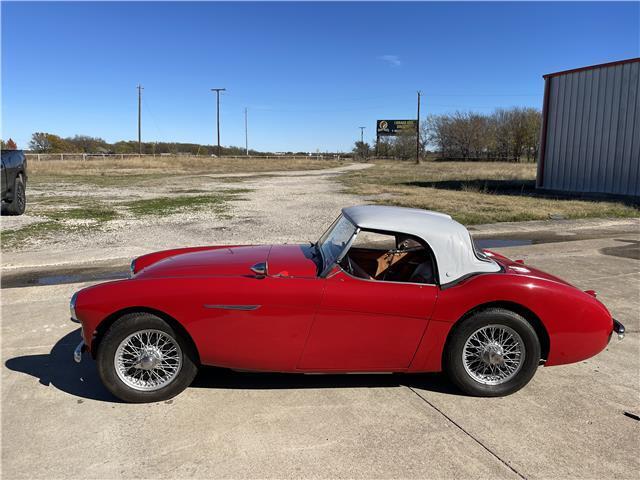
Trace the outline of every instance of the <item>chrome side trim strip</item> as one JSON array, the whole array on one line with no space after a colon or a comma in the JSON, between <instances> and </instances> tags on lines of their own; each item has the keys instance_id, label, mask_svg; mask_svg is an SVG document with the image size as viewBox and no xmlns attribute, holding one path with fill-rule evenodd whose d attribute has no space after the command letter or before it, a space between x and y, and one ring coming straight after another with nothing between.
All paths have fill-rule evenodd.
<instances>
[{"instance_id":1,"label":"chrome side trim strip","mask_svg":"<svg viewBox=\"0 0 640 480\"><path fill-rule=\"evenodd\" d=\"M247 311L251 311L259 309L262 305L233 305L203 304L204 308L211 309L235 310Z\"/></svg>"}]
</instances>

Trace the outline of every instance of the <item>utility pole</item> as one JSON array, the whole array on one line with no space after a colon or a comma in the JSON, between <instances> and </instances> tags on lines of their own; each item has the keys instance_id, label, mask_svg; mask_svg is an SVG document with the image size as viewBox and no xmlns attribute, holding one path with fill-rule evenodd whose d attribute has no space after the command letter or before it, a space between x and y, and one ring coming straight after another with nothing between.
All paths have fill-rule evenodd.
<instances>
[{"instance_id":1,"label":"utility pole","mask_svg":"<svg viewBox=\"0 0 640 480\"><path fill-rule=\"evenodd\" d=\"M139 84L137 85L138 93L138 135L139 153L141 156L142 152L141 133L141 92L144 88Z\"/></svg>"},{"instance_id":2,"label":"utility pole","mask_svg":"<svg viewBox=\"0 0 640 480\"><path fill-rule=\"evenodd\" d=\"M363 139L364 137L364 130L366 127L364 126L359 127L361 130L361 143L364 143Z\"/></svg>"},{"instance_id":3,"label":"utility pole","mask_svg":"<svg viewBox=\"0 0 640 480\"><path fill-rule=\"evenodd\" d=\"M226 88L212 88L211 91L215 91L216 92L217 102L216 101L217 109L217 152L218 158L221 154L220 139L220 111L219 107L220 103L219 100L221 91L226 91Z\"/></svg>"},{"instance_id":4,"label":"utility pole","mask_svg":"<svg viewBox=\"0 0 640 480\"><path fill-rule=\"evenodd\" d=\"M246 106L244 110L245 116L245 145L246 153L247 157L249 155L248 142L248 110Z\"/></svg>"},{"instance_id":5,"label":"utility pole","mask_svg":"<svg viewBox=\"0 0 640 480\"><path fill-rule=\"evenodd\" d=\"M422 92L417 90L417 113L416 136L416 164L420 164L420 103Z\"/></svg>"}]
</instances>

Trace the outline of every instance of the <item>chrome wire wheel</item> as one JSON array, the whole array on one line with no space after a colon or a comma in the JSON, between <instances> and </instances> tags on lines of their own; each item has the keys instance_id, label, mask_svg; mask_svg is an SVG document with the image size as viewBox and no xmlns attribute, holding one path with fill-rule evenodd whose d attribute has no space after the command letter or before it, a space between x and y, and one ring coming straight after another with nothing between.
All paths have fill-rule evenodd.
<instances>
[{"instance_id":1,"label":"chrome wire wheel","mask_svg":"<svg viewBox=\"0 0 640 480\"><path fill-rule=\"evenodd\" d=\"M114 362L116 372L121 381L130 388L141 391L153 391L161 389L171 383L178 375L182 367L182 351L177 341L166 332L154 329L149 329L136 332L126 337L119 345L115 353Z\"/></svg>"},{"instance_id":2,"label":"chrome wire wheel","mask_svg":"<svg viewBox=\"0 0 640 480\"><path fill-rule=\"evenodd\" d=\"M516 331L506 325L487 325L473 332L466 341L462 353L462 359L465 370L475 381L487 385L500 385L512 379L522 368L525 358L525 348L523 340Z\"/></svg>"}]
</instances>

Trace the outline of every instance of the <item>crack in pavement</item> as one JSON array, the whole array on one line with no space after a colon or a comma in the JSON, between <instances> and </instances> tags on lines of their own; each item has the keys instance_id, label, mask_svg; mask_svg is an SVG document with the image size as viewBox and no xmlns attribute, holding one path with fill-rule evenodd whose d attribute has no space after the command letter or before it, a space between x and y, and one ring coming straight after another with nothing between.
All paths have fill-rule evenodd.
<instances>
[{"instance_id":1,"label":"crack in pavement","mask_svg":"<svg viewBox=\"0 0 640 480\"><path fill-rule=\"evenodd\" d=\"M478 439L466 430L459 424L437 407L421 395L411 386L406 386L406 387L428 405L435 410L447 420L460 430L479 445L491 455L499 461L519 477L524 480L527 478L485 445Z\"/></svg>"}]
</instances>

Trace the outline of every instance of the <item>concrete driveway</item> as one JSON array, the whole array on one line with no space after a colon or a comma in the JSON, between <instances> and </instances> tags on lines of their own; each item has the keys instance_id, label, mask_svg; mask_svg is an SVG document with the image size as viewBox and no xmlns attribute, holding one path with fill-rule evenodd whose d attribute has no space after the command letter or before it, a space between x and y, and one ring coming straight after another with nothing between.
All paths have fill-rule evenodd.
<instances>
[{"instance_id":1,"label":"concrete driveway","mask_svg":"<svg viewBox=\"0 0 640 480\"><path fill-rule=\"evenodd\" d=\"M236 373L209 368L201 373L192 387L172 400L157 404L131 405L119 403L100 385L94 363L86 358L80 366L73 363L71 353L79 339L78 328L68 320L68 297L86 283L2 289L2 474L4 478L233 478L245 477L386 478L462 477L467 478L639 478L640 423L624 412L640 415L640 260L636 259L640 233L636 227L587 239L498 249L512 258L520 258L575 283L579 288L595 288L615 316L626 325L629 333L621 343L614 338L608 348L597 357L574 365L540 369L527 388L507 398L479 399L462 396L440 375L373 375L313 376Z\"/></svg>"}]
</instances>

